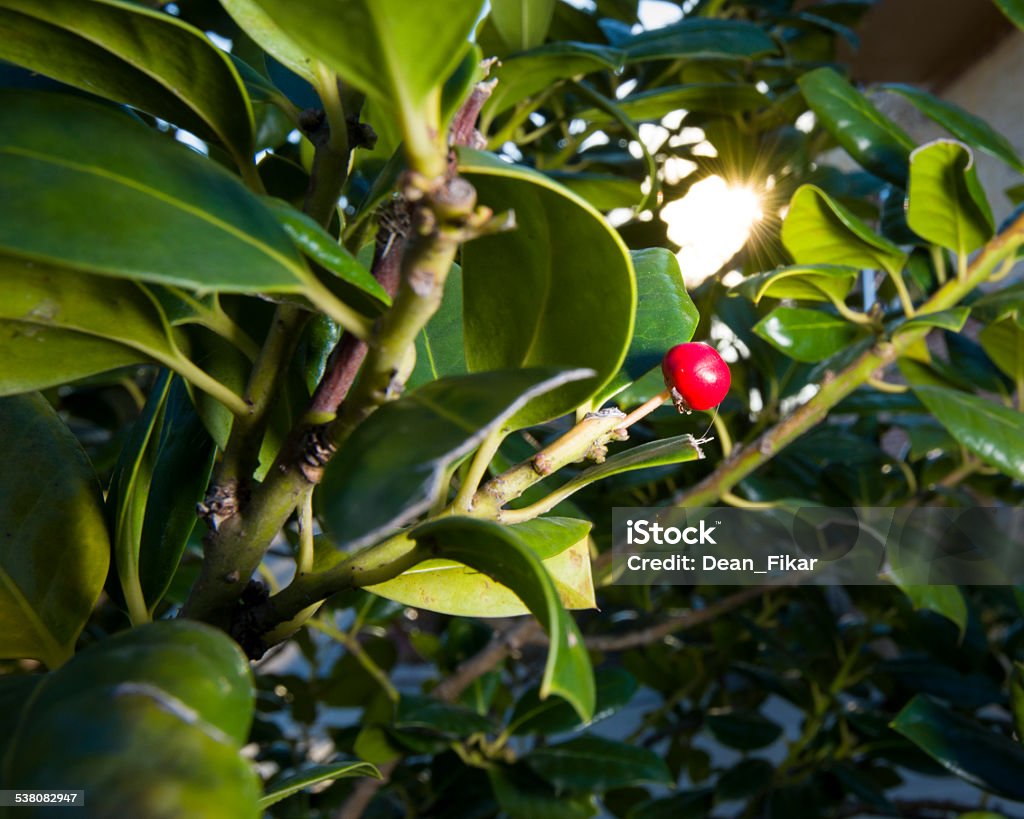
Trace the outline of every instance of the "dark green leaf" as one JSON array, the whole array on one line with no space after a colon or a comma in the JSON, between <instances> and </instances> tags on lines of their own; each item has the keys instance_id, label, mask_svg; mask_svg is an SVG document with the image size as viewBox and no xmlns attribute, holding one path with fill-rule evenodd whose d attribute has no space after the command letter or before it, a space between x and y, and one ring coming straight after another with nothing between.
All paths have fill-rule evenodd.
<instances>
[{"instance_id":1,"label":"dark green leaf","mask_svg":"<svg viewBox=\"0 0 1024 819\"><path fill-rule=\"evenodd\" d=\"M698 18L690 18L655 30L641 32L618 44L625 49L629 61L692 58L746 59L776 53L778 49L776 42L761 27L747 21Z\"/></svg>"},{"instance_id":2,"label":"dark green leaf","mask_svg":"<svg viewBox=\"0 0 1024 819\"><path fill-rule=\"evenodd\" d=\"M456 616L475 617L505 617L526 614L528 610L517 596L507 588L495 583L486 575L451 560L432 559L423 562L392 580L366 587L368 591L409 606ZM513 531L532 549L543 562L555 585L562 603L567 609L591 609L596 607L591 571L588 534L590 522L551 517L534 519L512 527Z\"/></svg>"},{"instance_id":3,"label":"dark green leaf","mask_svg":"<svg viewBox=\"0 0 1024 819\"><path fill-rule=\"evenodd\" d=\"M922 402L949 431L957 441L989 464L1018 480L1024 480L1024 414L980 397L949 388L921 383L915 378L910 378L911 387ZM904 363L903 370L905 374L909 371Z\"/></svg>"},{"instance_id":4,"label":"dark green leaf","mask_svg":"<svg viewBox=\"0 0 1024 819\"><path fill-rule=\"evenodd\" d=\"M551 22L556 0L491 0L490 20L511 51L520 51L539 46L544 40Z\"/></svg>"},{"instance_id":5,"label":"dark green leaf","mask_svg":"<svg viewBox=\"0 0 1024 819\"><path fill-rule=\"evenodd\" d=\"M238 180L194 152L146 129L123 113L86 100L25 92L4 92L0 100L6 122L0 144L0 246L8 252L107 275L198 288L241 292L270 290L299 291L309 274L287 235L255 197L248 193ZM60 225L60 242L54 242L53 225Z\"/></svg>"},{"instance_id":6,"label":"dark green leaf","mask_svg":"<svg viewBox=\"0 0 1024 819\"><path fill-rule=\"evenodd\" d=\"M725 114L732 114L755 110L770 103L770 99L748 84L724 83L695 83L686 85L663 88L627 96L617 103L625 115L637 122L656 121L673 111L680 109L691 111ZM582 112L579 116L589 122L609 122L613 119L606 113L596 109Z\"/></svg>"},{"instance_id":7,"label":"dark green leaf","mask_svg":"<svg viewBox=\"0 0 1024 819\"><path fill-rule=\"evenodd\" d=\"M515 735L538 733L548 734L563 733L581 727L580 717L566 701L551 699L541 700L538 687L530 689L517 701L507 729ZM606 666L597 669L595 673L596 702L594 716L588 724L592 724L615 713L632 699L638 688L637 680L627 670L614 666Z\"/></svg>"},{"instance_id":8,"label":"dark green leaf","mask_svg":"<svg viewBox=\"0 0 1024 819\"><path fill-rule=\"evenodd\" d=\"M45 679L46 674L8 674L0 677L0 763L6 758L25 707L41 682ZM0 780L2 780L2 772L0 772Z\"/></svg>"},{"instance_id":9,"label":"dark green leaf","mask_svg":"<svg viewBox=\"0 0 1024 819\"><path fill-rule=\"evenodd\" d=\"M802 308L777 307L754 327L754 332L781 352L798 361L813 363L825 360L851 344L862 331L858 326L822 311Z\"/></svg>"},{"instance_id":10,"label":"dark green leaf","mask_svg":"<svg viewBox=\"0 0 1024 819\"><path fill-rule=\"evenodd\" d=\"M944 128L953 135L973 148L980 149L1005 162L1019 172L1024 172L1024 166L1010 142L985 121L954 104L913 86L897 83L888 83L878 86L883 90L899 94L915 105L919 111ZM1009 0L1009 2L1019 2L1019 0ZM1020 6L1024 11L1024 3Z\"/></svg>"},{"instance_id":11,"label":"dark green leaf","mask_svg":"<svg viewBox=\"0 0 1024 819\"><path fill-rule=\"evenodd\" d=\"M537 777L524 766L502 767L493 765L486 770L497 801L503 812L513 819L588 819L598 813L592 794L559 794L547 783Z\"/></svg>"},{"instance_id":12,"label":"dark green leaf","mask_svg":"<svg viewBox=\"0 0 1024 819\"><path fill-rule=\"evenodd\" d=\"M344 761L307 766L298 771L271 782L263 797L259 801L259 808L263 810L297 793L319 783L345 778L360 777L372 777L380 779L381 775L377 768L370 763L358 761Z\"/></svg>"},{"instance_id":13,"label":"dark green leaf","mask_svg":"<svg viewBox=\"0 0 1024 819\"><path fill-rule=\"evenodd\" d=\"M234 155L238 163L252 164L254 122L252 109L239 76L229 56L217 48L200 31L171 16L131 4L101 0L48 0L44 4L31 0L0 0L0 57L97 95L127 104L182 127L202 137L219 139Z\"/></svg>"},{"instance_id":14,"label":"dark green leaf","mask_svg":"<svg viewBox=\"0 0 1024 819\"><path fill-rule=\"evenodd\" d=\"M947 710L925 696L918 695L898 714L892 725L893 729L907 738L947 769L959 777L983 789L1017 800L1024 799L1024 785L1019 774L1024 764L1024 748L1009 738L981 725L976 721Z\"/></svg>"},{"instance_id":15,"label":"dark green leaf","mask_svg":"<svg viewBox=\"0 0 1024 819\"><path fill-rule=\"evenodd\" d=\"M670 784L673 778L663 759L656 753L648 749L594 735L585 735L559 744L536 749L522 759L540 776L550 782L559 790L598 792L642 784Z\"/></svg>"},{"instance_id":16,"label":"dark green leaf","mask_svg":"<svg viewBox=\"0 0 1024 819\"><path fill-rule=\"evenodd\" d=\"M407 383L410 389L433 380L448 376L465 374L467 370L463 339L463 314L462 269L454 264L446 279L443 298L440 307L417 337L416 342L416 366Z\"/></svg>"},{"instance_id":17,"label":"dark green leaf","mask_svg":"<svg viewBox=\"0 0 1024 819\"><path fill-rule=\"evenodd\" d=\"M463 150L460 154L460 169L477 188L481 202L497 210L514 209L518 227L514 230L474 240L463 248L465 342L467 363L471 371L540 366L590 367L596 377L560 388L533 402L516 415L511 425L524 428L571 412L586 401L616 374L624 361L633 328L636 285L629 253L616 233L593 208L543 175L503 162L492 155Z\"/></svg>"},{"instance_id":18,"label":"dark green leaf","mask_svg":"<svg viewBox=\"0 0 1024 819\"><path fill-rule=\"evenodd\" d=\"M631 251L637 282L637 305L633 336L621 371L594 399L595 405L600 405L630 383L641 377L652 368L660 365L662 357L671 346L690 341L699 322L698 312L686 290L682 274L676 256L662 247Z\"/></svg>"},{"instance_id":19,"label":"dark green leaf","mask_svg":"<svg viewBox=\"0 0 1024 819\"><path fill-rule=\"evenodd\" d=\"M989 240L995 231L994 219L974 166L974 158L969 148L957 142L943 140L930 143L915 150L911 155L907 221L910 228L918 235L933 244L950 249L962 259Z\"/></svg>"},{"instance_id":20,"label":"dark green leaf","mask_svg":"<svg viewBox=\"0 0 1024 819\"><path fill-rule=\"evenodd\" d=\"M624 57L623 52L606 46L580 42L559 42L538 47L504 59L493 75L499 82L484 107L481 123L482 132L487 133L494 118L515 104L548 88L559 81L582 76L595 71L608 70L614 71L621 67Z\"/></svg>"},{"instance_id":21,"label":"dark green leaf","mask_svg":"<svg viewBox=\"0 0 1024 819\"><path fill-rule=\"evenodd\" d=\"M517 594L547 631L551 643L540 691L542 699L554 694L568 701L585 721L592 718L595 707L595 685L589 658L578 628L561 605L556 588L542 562L528 545L509 528L489 521L458 517L445 517L418 527L410 534L417 542L429 545L439 557L455 560L488 575Z\"/></svg>"},{"instance_id":22,"label":"dark green leaf","mask_svg":"<svg viewBox=\"0 0 1024 819\"><path fill-rule=\"evenodd\" d=\"M902 188L906 188L909 154L914 147L912 139L882 113L846 80L831 68L820 68L803 75L798 82L805 99L822 124L851 156L867 170Z\"/></svg>"},{"instance_id":23,"label":"dark green leaf","mask_svg":"<svg viewBox=\"0 0 1024 819\"><path fill-rule=\"evenodd\" d=\"M894 244L873 232L864 222L817 187L803 184L794 195L782 227L782 239L786 248L799 265L834 265L885 270L897 276L906 262L907 254Z\"/></svg>"},{"instance_id":24,"label":"dark green leaf","mask_svg":"<svg viewBox=\"0 0 1024 819\"><path fill-rule=\"evenodd\" d=\"M221 0L221 5L235 21L257 44L281 63L311 83L316 81L316 69L313 58L288 37L274 21L260 6L256 0Z\"/></svg>"},{"instance_id":25,"label":"dark green leaf","mask_svg":"<svg viewBox=\"0 0 1024 819\"><path fill-rule=\"evenodd\" d=\"M596 209L603 212L621 207L630 208L642 199L640 184L637 180L611 174L582 172L577 170L571 171L546 171L547 175L585 200Z\"/></svg>"},{"instance_id":26,"label":"dark green leaf","mask_svg":"<svg viewBox=\"0 0 1024 819\"><path fill-rule=\"evenodd\" d=\"M1015 661L1010 683L1010 702L1013 718L1015 731L1018 742L1024 742L1024 664Z\"/></svg>"},{"instance_id":27,"label":"dark green leaf","mask_svg":"<svg viewBox=\"0 0 1024 819\"><path fill-rule=\"evenodd\" d=\"M425 512L444 485L449 468L474 450L491 430L509 425L516 414L534 397L590 374L586 371L562 372L534 369L515 372L494 372L445 378L427 384L380 408L352 434L345 444L343 456L332 460L326 471L319 496L325 527L338 547L355 548L377 540Z\"/></svg>"},{"instance_id":28,"label":"dark green leaf","mask_svg":"<svg viewBox=\"0 0 1024 819\"><path fill-rule=\"evenodd\" d=\"M397 729L424 729L441 734L447 737L464 738L476 733L494 733L495 725L489 718L463 706L444 702L429 696L403 695L399 701L393 727Z\"/></svg>"},{"instance_id":29,"label":"dark green leaf","mask_svg":"<svg viewBox=\"0 0 1024 819\"><path fill-rule=\"evenodd\" d=\"M722 774L717 783L716 792L717 798L722 801L739 800L747 799L765 791L771 784L776 767L765 759L744 759Z\"/></svg>"},{"instance_id":30,"label":"dark green leaf","mask_svg":"<svg viewBox=\"0 0 1024 819\"><path fill-rule=\"evenodd\" d=\"M741 750L753 750L765 747L775 742L782 733L780 726L757 712L734 712L712 713L706 717L706 724L712 735L725 746Z\"/></svg>"},{"instance_id":31,"label":"dark green leaf","mask_svg":"<svg viewBox=\"0 0 1024 819\"><path fill-rule=\"evenodd\" d=\"M103 516L101 492L90 464L79 443L41 395L29 394L0 399L0 460L5 466L0 477L0 656L11 658L37 657L53 669L68 659L101 591L109 564L110 542Z\"/></svg>"},{"instance_id":32,"label":"dark green leaf","mask_svg":"<svg viewBox=\"0 0 1024 819\"><path fill-rule=\"evenodd\" d=\"M983 349L1000 370L1017 384L1024 383L1024 328L1019 320L1010 315L989 324L982 329L978 337Z\"/></svg>"},{"instance_id":33,"label":"dark green leaf","mask_svg":"<svg viewBox=\"0 0 1024 819\"><path fill-rule=\"evenodd\" d=\"M995 0L996 4L1011 21L1020 29L1024 32L1024 0Z\"/></svg>"}]
</instances>

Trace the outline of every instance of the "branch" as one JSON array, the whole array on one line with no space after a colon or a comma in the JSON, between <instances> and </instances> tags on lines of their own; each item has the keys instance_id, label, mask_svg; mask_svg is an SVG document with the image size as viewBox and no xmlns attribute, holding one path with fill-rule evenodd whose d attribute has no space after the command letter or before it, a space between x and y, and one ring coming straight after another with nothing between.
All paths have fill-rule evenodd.
<instances>
[{"instance_id":1,"label":"branch","mask_svg":"<svg viewBox=\"0 0 1024 819\"><path fill-rule=\"evenodd\" d=\"M890 341L880 341L838 374L827 373L817 394L788 417L745 447L739 448L710 475L694 487L674 497L675 506L698 507L713 504L741 481L814 426L823 421L832 408L924 338L931 328L910 328ZM989 278L1000 263L1014 254L1024 243L1024 214L979 251L965 278L948 281L916 312L918 316L942 311L955 306L969 293Z\"/></svg>"}]
</instances>

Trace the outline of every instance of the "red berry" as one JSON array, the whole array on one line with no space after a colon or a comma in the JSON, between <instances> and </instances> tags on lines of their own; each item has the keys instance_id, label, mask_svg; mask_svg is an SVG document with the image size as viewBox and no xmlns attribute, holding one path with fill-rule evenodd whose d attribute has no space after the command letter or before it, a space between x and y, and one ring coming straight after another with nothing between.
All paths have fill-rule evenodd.
<instances>
[{"instance_id":1,"label":"red berry","mask_svg":"<svg viewBox=\"0 0 1024 819\"><path fill-rule=\"evenodd\" d=\"M700 342L692 342L674 346L664 356L662 366L666 386L676 392L685 405L681 409L705 410L716 406L722 402L729 390L731 379L729 367L716 350L708 344Z\"/></svg>"}]
</instances>

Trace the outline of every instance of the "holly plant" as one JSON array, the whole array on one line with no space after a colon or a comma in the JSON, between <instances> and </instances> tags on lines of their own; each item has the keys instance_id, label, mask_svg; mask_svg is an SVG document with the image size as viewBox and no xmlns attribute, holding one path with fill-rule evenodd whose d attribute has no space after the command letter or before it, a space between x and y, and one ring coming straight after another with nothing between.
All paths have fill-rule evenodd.
<instances>
[{"instance_id":1,"label":"holly plant","mask_svg":"<svg viewBox=\"0 0 1024 819\"><path fill-rule=\"evenodd\" d=\"M1011 276L1024 247L1024 215L998 226L975 169L978 151L1024 172L1011 143L974 115L913 86L855 86L838 55L871 1L686 0L661 28L640 26L638 0L177 0L0 0L0 703L0 789L83 791L87 817L596 816L951 816L1024 800L1020 604L1012 589L890 584L851 589L615 585L610 523L613 506L946 506L976 515L1024 496L1024 292ZM690 277L688 242L677 242L671 212L712 182L757 207L745 235L701 282ZM878 109L878 98L898 95L949 135L920 145ZM940 801L900 790L919 772L944 777ZM1009 18L1024 26L1021 4L1000 0ZM49 816L50 803L34 802L24 815Z\"/></svg>"}]
</instances>

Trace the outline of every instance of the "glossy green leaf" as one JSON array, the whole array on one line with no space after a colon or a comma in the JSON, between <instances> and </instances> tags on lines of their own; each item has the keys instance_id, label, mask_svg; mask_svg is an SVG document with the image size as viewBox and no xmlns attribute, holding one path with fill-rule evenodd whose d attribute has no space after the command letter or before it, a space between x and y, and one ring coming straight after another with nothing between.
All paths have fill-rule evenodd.
<instances>
[{"instance_id":1,"label":"glossy green leaf","mask_svg":"<svg viewBox=\"0 0 1024 819\"><path fill-rule=\"evenodd\" d=\"M1024 32L1024 0L995 0L996 4L1011 21L1020 29Z\"/></svg>"},{"instance_id":2,"label":"glossy green leaf","mask_svg":"<svg viewBox=\"0 0 1024 819\"><path fill-rule=\"evenodd\" d=\"M1001 371L1016 383L1024 383L1024 328L1019 320L1010 315L984 326L978 337L983 349Z\"/></svg>"},{"instance_id":3,"label":"glossy green leaf","mask_svg":"<svg viewBox=\"0 0 1024 819\"><path fill-rule=\"evenodd\" d=\"M908 100L923 114L941 126L958 139L972 147L984 151L1001 160L1019 172L1024 172L1024 166L1010 141L985 121L951 102L942 99L922 89L899 83L886 83L879 86L882 90L899 94Z\"/></svg>"},{"instance_id":4,"label":"glossy green leaf","mask_svg":"<svg viewBox=\"0 0 1024 819\"><path fill-rule=\"evenodd\" d=\"M649 749L595 735L585 735L554 745L535 749L524 757L523 761L539 775L560 790L599 792L643 784L672 784L674 778L660 755Z\"/></svg>"},{"instance_id":5,"label":"glossy green leaf","mask_svg":"<svg viewBox=\"0 0 1024 819\"><path fill-rule=\"evenodd\" d=\"M498 83L484 107L481 122L481 129L486 134L494 117L521 101L546 90L559 81L581 77L592 72L606 70L616 71L621 67L625 56L623 52L603 45L579 42L558 42L538 47L503 60L493 74Z\"/></svg>"},{"instance_id":6,"label":"glossy green leaf","mask_svg":"<svg viewBox=\"0 0 1024 819\"><path fill-rule=\"evenodd\" d=\"M301 252L338 277L387 305L391 305L391 298L366 267L315 221L282 200L267 197L264 201Z\"/></svg>"},{"instance_id":7,"label":"glossy green leaf","mask_svg":"<svg viewBox=\"0 0 1024 819\"><path fill-rule=\"evenodd\" d=\"M632 208L643 198L640 184L638 180L606 173L593 173L574 171L544 171L547 175L582 198L599 211L605 212L619 207Z\"/></svg>"},{"instance_id":8,"label":"glossy green leaf","mask_svg":"<svg viewBox=\"0 0 1024 819\"><path fill-rule=\"evenodd\" d=\"M591 374L587 371L560 372L534 369L455 376L431 382L394 401L384 405L359 427L345 443L343 456L332 460L326 470L319 497L324 525L338 547L356 548L377 540L413 519L426 510L444 486L448 469L473 451L491 430L508 426L518 411L536 396Z\"/></svg>"},{"instance_id":9,"label":"glossy green leaf","mask_svg":"<svg viewBox=\"0 0 1024 819\"><path fill-rule=\"evenodd\" d=\"M897 125L885 116L863 95L833 69L825 67L813 70L799 78L798 83L806 101L821 123L847 152L868 171L902 188L906 187L909 155L914 146L913 140Z\"/></svg>"},{"instance_id":10,"label":"glossy green leaf","mask_svg":"<svg viewBox=\"0 0 1024 819\"><path fill-rule=\"evenodd\" d=\"M799 265L833 265L884 270L897 276L906 262L907 254L894 244L873 232L864 222L817 187L803 184L794 195L782 227L782 239L786 248Z\"/></svg>"},{"instance_id":11,"label":"glossy green leaf","mask_svg":"<svg viewBox=\"0 0 1024 819\"><path fill-rule=\"evenodd\" d=\"M858 268L842 265L811 264L785 267L747 277L736 289L756 304L763 298L792 299L810 301L822 301L843 302L850 293L860 272Z\"/></svg>"},{"instance_id":12,"label":"glossy green leaf","mask_svg":"<svg viewBox=\"0 0 1024 819\"><path fill-rule=\"evenodd\" d=\"M453 738L464 738L476 733L493 733L496 726L491 719L464 706L441 701L432 697L416 695L403 695L398 704L392 726L397 729L419 729L436 733Z\"/></svg>"},{"instance_id":13,"label":"glossy green leaf","mask_svg":"<svg viewBox=\"0 0 1024 819\"><path fill-rule=\"evenodd\" d=\"M900 367L907 376L916 395L959 443L999 470L1019 480L1024 480L1024 414L983 398L956 390L922 382L904 362Z\"/></svg>"},{"instance_id":14,"label":"glossy green leaf","mask_svg":"<svg viewBox=\"0 0 1024 819\"><path fill-rule=\"evenodd\" d=\"M529 611L514 592L484 574L451 560L430 559L384 583L367 587L368 591L409 606L456 616L479 617L507 617L525 614ZM563 605L568 609L587 609L596 607L591 571L588 539L589 523L565 518L540 518L512 527L513 531L536 553L551 576Z\"/></svg>"},{"instance_id":15,"label":"glossy green leaf","mask_svg":"<svg viewBox=\"0 0 1024 819\"><path fill-rule=\"evenodd\" d=\"M10 254L48 261L106 275L197 288L239 292L272 290L298 291L309 274L289 238L262 204L233 176L187 148L149 130L124 113L84 99L28 92L4 92L0 97L6 125L0 140L0 249ZM60 241L55 243L52 225L60 224Z\"/></svg>"},{"instance_id":16,"label":"glossy green leaf","mask_svg":"<svg viewBox=\"0 0 1024 819\"><path fill-rule=\"evenodd\" d=\"M471 518L447 517L419 526L410 534L417 542L429 545L439 557L457 561L486 574L511 589L524 602L548 633L550 645L540 692L542 698L554 694L568 701L585 721L591 719L595 706L595 685L589 658L580 632L561 604L554 584L540 559L512 529L492 522Z\"/></svg>"},{"instance_id":17,"label":"glossy green leaf","mask_svg":"<svg viewBox=\"0 0 1024 819\"><path fill-rule=\"evenodd\" d=\"M307 766L286 776L271 782L263 797L259 801L259 808L263 810L291 796L319 783L345 778L366 777L381 778L381 774L375 766L367 762L355 761L346 761Z\"/></svg>"},{"instance_id":18,"label":"glossy green leaf","mask_svg":"<svg viewBox=\"0 0 1024 819\"><path fill-rule=\"evenodd\" d=\"M512 51L521 51L538 46L544 41L553 15L556 0L490 0L490 19L498 33Z\"/></svg>"},{"instance_id":19,"label":"glossy green leaf","mask_svg":"<svg viewBox=\"0 0 1024 819\"><path fill-rule=\"evenodd\" d=\"M798 361L813 363L825 360L850 345L861 332L861 328L833 315L818 310L799 308L777 307L753 327L755 333L781 352Z\"/></svg>"},{"instance_id":20,"label":"glossy green leaf","mask_svg":"<svg viewBox=\"0 0 1024 819\"><path fill-rule=\"evenodd\" d=\"M208 329L229 341L245 354L251 361L255 360L259 352L259 346L224 310L220 303L219 297L214 293L200 294L177 287L153 284L139 284L160 308L167 322L173 327L188 325L198 325Z\"/></svg>"},{"instance_id":21,"label":"glossy green leaf","mask_svg":"<svg viewBox=\"0 0 1024 819\"><path fill-rule=\"evenodd\" d=\"M599 813L592 794L559 794L546 782L538 777L522 765L503 767L492 765L487 770L487 775L493 789L495 798L502 811L512 819L588 819Z\"/></svg>"},{"instance_id":22,"label":"glossy green leaf","mask_svg":"<svg viewBox=\"0 0 1024 819\"><path fill-rule=\"evenodd\" d=\"M920 147L911 154L907 222L915 233L929 242L949 249L962 258L988 241L994 233L995 225L991 210L977 176L973 155L969 148L955 141L939 140Z\"/></svg>"},{"instance_id":23,"label":"glossy green leaf","mask_svg":"<svg viewBox=\"0 0 1024 819\"><path fill-rule=\"evenodd\" d=\"M622 368L615 378L595 398L594 405L600 405L613 395L660 363L668 347L691 340L699 322L699 314L688 293L675 255L662 247L631 251L637 286L637 304L633 335Z\"/></svg>"},{"instance_id":24,"label":"glossy green leaf","mask_svg":"<svg viewBox=\"0 0 1024 819\"><path fill-rule=\"evenodd\" d=\"M903 322L893 332L894 338L909 330L922 327L937 328L956 333L960 332L970 315L970 309L965 307L959 307L934 313L920 314L909 320Z\"/></svg>"},{"instance_id":25,"label":"glossy green leaf","mask_svg":"<svg viewBox=\"0 0 1024 819\"><path fill-rule=\"evenodd\" d=\"M198 819L255 819L261 814L257 806L261 783L248 760L240 755L238 745L201 719L181 700L154 686L129 682L80 690L44 709L34 709L23 724L15 752L8 759L6 786L34 789L85 789L90 814L98 817L131 816L140 819L156 819L170 815L194 817Z\"/></svg>"},{"instance_id":26,"label":"glossy green leaf","mask_svg":"<svg viewBox=\"0 0 1024 819\"><path fill-rule=\"evenodd\" d=\"M720 713L709 713L706 718L706 726L714 737L725 746L745 751L763 748L775 742L783 731L778 724L757 712L747 712L733 711Z\"/></svg>"},{"instance_id":27,"label":"glossy green leaf","mask_svg":"<svg viewBox=\"0 0 1024 819\"><path fill-rule=\"evenodd\" d=\"M900 711L891 726L894 730L907 738L953 774L981 788L1017 800L1024 799L1024 785L1019 774L1024 762L1024 748L1009 738L957 713L951 712L925 696L919 695Z\"/></svg>"},{"instance_id":28,"label":"glossy green leaf","mask_svg":"<svg viewBox=\"0 0 1024 819\"><path fill-rule=\"evenodd\" d=\"M0 457L5 466L0 477L0 656L10 658L37 658L53 668L64 662L71 654L104 584L109 561L110 543L103 516L101 491L82 447L46 401L38 393L0 399Z\"/></svg>"},{"instance_id":29,"label":"glossy green leaf","mask_svg":"<svg viewBox=\"0 0 1024 819\"><path fill-rule=\"evenodd\" d=\"M637 34L622 42L616 44L626 50L630 62L660 59L691 59L699 57L725 59L745 59L776 53L779 47L774 39L761 27L747 21L701 18L686 18L677 23Z\"/></svg>"},{"instance_id":30,"label":"glossy green leaf","mask_svg":"<svg viewBox=\"0 0 1024 819\"><path fill-rule=\"evenodd\" d=\"M132 4L107 0L48 0L44 4L31 0L0 0L0 57L92 93L135 107L182 127L202 137L220 139L241 163L252 164L254 114L237 71L228 55L214 46L200 31L174 17Z\"/></svg>"},{"instance_id":31,"label":"glossy green leaf","mask_svg":"<svg viewBox=\"0 0 1024 819\"><path fill-rule=\"evenodd\" d=\"M3 351L0 361L0 396L14 395L73 382L80 379L147 361L147 357L138 351L104 339L20 322L0 319L0 347Z\"/></svg>"},{"instance_id":32,"label":"glossy green leaf","mask_svg":"<svg viewBox=\"0 0 1024 819\"><path fill-rule=\"evenodd\" d=\"M516 703L507 728L512 734L521 735L536 733L550 734L563 733L579 728L582 724L579 716L566 701L551 699L541 700L538 687L529 689ZM614 714L631 700L638 688L637 680L626 670L616 666L604 666L595 670L596 706L590 725Z\"/></svg>"},{"instance_id":33,"label":"glossy green leaf","mask_svg":"<svg viewBox=\"0 0 1024 819\"><path fill-rule=\"evenodd\" d=\"M407 383L409 389L442 377L465 374L467 370L463 338L463 312L462 269L457 265L453 265L446 278L442 304L416 338L416 365Z\"/></svg>"},{"instance_id":34,"label":"glossy green leaf","mask_svg":"<svg viewBox=\"0 0 1024 819\"><path fill-rule=\"evenodd\" d=\"M544 514L583 488L598 481L628 472L662 466L670 466L702 459L704 456L700 446L702 442L696 440L690 434L649 442L615 454L604 461L585 470L528 508L532 514ZM515 517L515 511L506 514Z\"/></svg>"},{"instance_id":35,"label":"glossy green leaf","mask_svg":"<svg viewBox=\"0 0 1024 819\"><path fill-rule=\"evenodd\" d=\"M345 83L397 110L405 128L418 130L436 126L437 122L425 122L426 106L432 106L439 117L440 86L456 67L470 44L470 36L482 10L482 0L438 0L434 2L409 4L404 0L311 0L298 4L285 0L254 0L273 24L302 49L337 73Z\"/></svg>"},{"instance_id":36,"label":"glossy green leaf","mask_svg":"<svg viewBox=\"0 0 1024 819\"><path fill-rule=\"evenodd\" d=\"M316 82L316 69L314 60L289 38L267 13L262 9L256 0L221 0L221 5L234 20L257 44L281 63L309 82Z\"/></svg>"},{"instance_id":37,"label":"glossy green leaf","mask_svg":"<svg viewBox=\"0 0 1024 819\"><path fill-rule=\"evenodd\" d=\"M923 585L902 583L896 571L889 571L893 576L893 581L908 598L915 610L924 610L934 612L954 623L963 635L967 625L968 611L966 602L959 588L951 585Z\"/></svg>"},{"instance_id":38,"label":"glossy green leaf","mask_svg":"<svg viewBox=\"0 0 1024 819\"><path fill-rule=\"evenodd\" d=\"M625 115L638 122L658 121L670 112L682 109L689 111L728 114L747 112L770 104L771 100L750 84L728 83L694 83L685 85L668 87L629 95L617 102ZM612 118L605 112L596 109L583 112L578 116L588 122L609 122Z\"/></svg>"},{"instance_id":39,"label":"glossy green leaf","mask_svg":"<svg viewBox=\"0 0 1024 819\"><path fill-rule=\"evenodd\" d=\"M510 165L489 154L465 150L460 153L460 169L477 188L481 202L499 211L513 209L518 227L514 230L474 240L464 246L462 255L466 359L470 371L546 366L590 367L597 374L593 378L567 385L533 401L513 418L512 426L523 427L547 421L572 411L601 389L621 369L633 331L636 284L630 256L618 235L593 208L545 176L528 169Z\"/></svg>"},{"instance_id":40,"label":"glossy green leaf","mask_svg":"<svg viewBox=\"0 0 1024 819\"><path fill-rule=\"evenodd\" d=\"M157 622L112 636L79 653L60 673L51 675L35 700L26 719L30 725L35 715L51 708L83 689L122 685L143 686L161 691L177 699L194 713L194 718L221 732L239 747L247 741L253 713L253 683L248 661L236 643L218 629L191 620L171 620Z\"/></svg>"}]
</instances>

